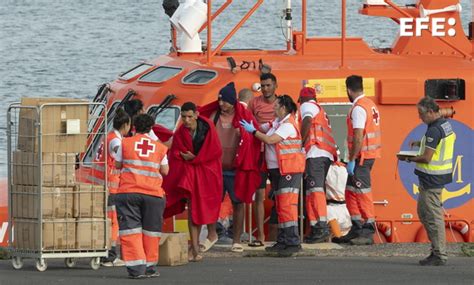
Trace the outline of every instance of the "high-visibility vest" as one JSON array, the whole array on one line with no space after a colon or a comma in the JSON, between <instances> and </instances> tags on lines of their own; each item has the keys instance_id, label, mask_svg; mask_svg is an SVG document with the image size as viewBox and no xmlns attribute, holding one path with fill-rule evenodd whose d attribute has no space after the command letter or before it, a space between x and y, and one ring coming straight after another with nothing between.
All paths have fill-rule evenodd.
<instances>
[{"instance_id":1,"label":"high-visibility vest","mask_svg":"<svg viewBox=\"0 0 474 285\"><path fill-rule=\"evenodd\" d=\"M286 123L291 123L294 127L296 131L297 136L293 138L287 138L276 144L276 151L280 174L282 175L298 173L303 173L305 169L305 155L302 149L302 144L301 135L296 122L294 115L290 115L286 121L283 121L279 124Z\"/></svg>"},{"instance_id":2,"label":"high-visibility vest","mask_svg":"<svg viewBox=\"0 0 474 285\"><path fill-rule=\"evenodd\" d=\"M347 140L349 150L352 149L353 141L353 129L351 117L353 110L356 106L362 107L365 111L367 115L365 126L363 132L363 137L362 146L360 154L356 156L361 158L361 164L364 159L373 159L381 157L381 141L380 118L380 114L377 107L373 101L365 97L358 100L352 107L349 112L346 120L347 124L348 133Z\"/></svg>"},{"instance_id":3,"label":"high-visibility vest","mask_svg":"<svg viewBox=\"0 0 474 285\"><path fill-rule=\"evenodd\" d=\"M324 150L332 154L335 161L337 158L336 143L332 135L332 130L326 113L320 105L314 101L307 102L316 105L319 109L319 113L312 119L311 126L309 133L309 137L306 141L305 146L306 153L310 150L311 146L316 145L320 149ZM300 119L303 120L303 118Z\"/></svg>"},{"instance_id":4,"label":"high-visibility vest","mask_svg":"<svg viewBox=\"0 0 474 285\"><path fill-rule=\"evenodd\" d=\"M162 186L162 178L160 171L161 162L166 155L167 149L164 145L159 142L153 140L144 134L136 134L135 136L122 139L122 167L120 177L120 183L118 193L139 193L159 197L163 197L164 193Z\"/></svg>"},{"instance_id":5,"label":"high-visibility vest","mask_svg":"<svg viewBox=\"0 0 474 285\"><path fill-rule=\"evenodd\" d=\"M104 142L101 142L101 145L100 145L90 166L91 172L87 175L87 179L89 183L99 185L104 185L105 175L105 158L104 154L105 150Z\"/></svg>"},{"instance_id":6,"label":"high-visibility vest","mask_svg":"<svg viewBox=\"0 0 474 285\"><path fill-rule=\"evenodd\" d=\"M112 156L110 150L110 143L113 139L117 138L121 140L123 139L117 135L115 130L113 130L107 135L106 144L108 148L107 155L107 183L108 189L110 194L116 194L119 186L120 178L120 170L115 167L115 160Z\"/></svg>"},{"instance_id":7,"label":"high-visibility vest","mask_svg":"<svg viewBox=\"0 0 474 285\"><path fill-rule=\"evenodd\" d=\"M451 174L453 170L453 164L454 144L456 139L456 135L452 130L445 138L441 139L435 150L430 163L416 163L415 169L421 172L432 175L438 175ZM421 141L420 148L420 154L424 153L426 145L426 137L424 136Z\"/></svg>"}]
</instances>

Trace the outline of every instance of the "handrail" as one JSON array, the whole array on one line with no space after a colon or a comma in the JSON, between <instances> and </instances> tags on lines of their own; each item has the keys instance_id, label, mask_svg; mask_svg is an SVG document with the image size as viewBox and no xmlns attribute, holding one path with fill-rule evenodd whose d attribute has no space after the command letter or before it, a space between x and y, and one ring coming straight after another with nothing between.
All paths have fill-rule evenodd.
<instances>
[{"instance_id":1,"label":"handrail","mask_svg":"<svg viewBox=\"0 0 474 285\"><path fill-rule=\"evenodd\" d=\"M207 35L207 62L208 64L211 62L211 58L212 54L211 55L212 49L212 19L211 15L212 11L212 0L208 0L207 5L208 3L207 10L207 30L208 28Z\"/></svg>"},{"instance_id":2,"label":"handrail","mask_svg":"<svg viewBox=\"0 0 474 285\"><path fill-rule=\"evenodd\" d=\"M472 58L472 57L468 52L464 52L464 51L458 48L454 45L453 45L447 40L441 37L435 37L437 38L450 47L455 50L462 54L465 58ZM413 16L399 8L399 7L390 0L384 0L385 4L386 3L394 9L406 17L411 18L415 18ZM428 31L432 33L432 32L431 28L428 28Z\"/></svg>"},{"instance_id":3,"label":"handrail","mask_svg":"<svg viewBox=\"0 0 474 285\"><path fill-rule=\"evenodd\" d=\"M302 0L302 52L303 56L305 53L305 49L307 33L306 31L307 27L307 11L306 13L307 6L307 2L306 0Z\"/></svg>"},{"instance_id":4,"label":"handrail","mask_svg":"<svg viewBox=\"0 0 474 285\"><path fill-rule=\"evenodd\" d=\"M234 27L231 31L221 42L212 53L211 56L213 56L217 54L222 48L230 39L242 26L244 22L248 20L248 19L258 8L263 2L263 0L258 0L255 4L244 16ZM210 61L209 50L210 49L208 49L208 62ZM209 8L211 4L211 1L208 1L208 6ZM208 31L208 40L210 39L209 35L210 33L208 29ZM208 16L210 15L208 7ZM208 24L210 24L210 20L208 20ZM209 48L209 44L208 42L208 48Z\"/></svg>"},{"instance_id":5,"label":"handrail","mask_svg":"<svg viewBox=\"0 0 474 285\"><path fill-rule=\"evenodd\" d=\"M342 0L342 4L341 27L341 64L340 68L344 68L345 66L345 52L346 32L346 0Z\"/></svg>"},{"instance_id":6,"label":"handrail","mask_svg":"<svg viewBox=\"0 0 474 285\"><path fill-rule=\"evenodd\" d=\"M211 18L211 22L229 6L233 1L234 0L227 0L210 18ZM207 26L207 20L206 23L203 24L199 30L198 33L202 32ZM209 20L209 17L208 18Z\"/></svg>"}]
</instances>

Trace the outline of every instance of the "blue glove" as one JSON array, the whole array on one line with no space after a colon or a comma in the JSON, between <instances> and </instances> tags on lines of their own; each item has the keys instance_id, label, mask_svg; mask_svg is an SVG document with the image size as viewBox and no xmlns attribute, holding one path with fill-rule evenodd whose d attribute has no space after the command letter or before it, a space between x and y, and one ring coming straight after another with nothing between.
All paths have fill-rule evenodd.
<instances>
[{"instance_id":1,"label":"blue glove","mask_svg":"<svg viewBox=\"0 0 474 285\"><path fill-rule=\"evenodd\" d=\"M349 175L354 175L355 163L355 161L350 161L346 164L346 168Z\"/></svg>"},{"instance_id":2,"label":"blue glove","mask_svg":"<svg viewBox=\"0 0 474 285\"><path fill-rule=\"evenodd\" d=\"M256 129L253 125L252 122L252 120L250 123L244 120L241 120L240 123L241 125L247 132L252 133L257 130Z\"/></svg>"}]
</instances>

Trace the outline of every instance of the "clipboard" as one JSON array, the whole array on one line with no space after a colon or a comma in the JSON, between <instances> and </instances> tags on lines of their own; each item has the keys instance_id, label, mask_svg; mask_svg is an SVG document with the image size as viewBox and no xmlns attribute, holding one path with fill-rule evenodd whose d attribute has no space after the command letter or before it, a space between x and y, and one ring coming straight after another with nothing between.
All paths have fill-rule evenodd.
<instances>
[{"instance_id":1,"label":"clipboard","mask_svg":"<svg viewBox=\"0 0 474 285\"><path fill-rule=\"evenodd\" d=\"M419 152L416 150L410 150L408 151L401 151L397 153L397 156L402 156L413 157L417 156Z\"/></svg>"}]
</instances>

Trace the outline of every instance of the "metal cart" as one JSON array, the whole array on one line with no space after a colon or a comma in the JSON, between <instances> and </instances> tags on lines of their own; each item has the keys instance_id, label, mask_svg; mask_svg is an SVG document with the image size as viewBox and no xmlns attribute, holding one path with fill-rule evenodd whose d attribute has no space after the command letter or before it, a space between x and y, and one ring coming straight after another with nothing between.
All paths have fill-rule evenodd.
<instances>
[{"instance_id":1,"label":"metal cart","mask_svg":"<svg viewBox=\"0 0 474 285\"><path fill-rule=\"evenodd\" d=\"M63 259L67 268L75 267L77 258L90 258L90 267L96 271L100 266L100 258L108 256L109 240L109 225L106 214L107 205L106 170L101 181L87 181L80 171L79 162L86 146L97 136L105 139L106 112L101 112L99 119L89 114L89 110L100 109L106 110L104 103L90 103L65 99L57 103L53 100L28 98L25 102L10 105L7 116L8 176L9 226L9 250L14 269L22 269L24 259L35 259L37 271L46 271L48 259ZM97 160L88 164L88 169L106 169L106 159L102 162ZM93 125L88 122L94 120Z\"/></svg>"}]
</instances>

